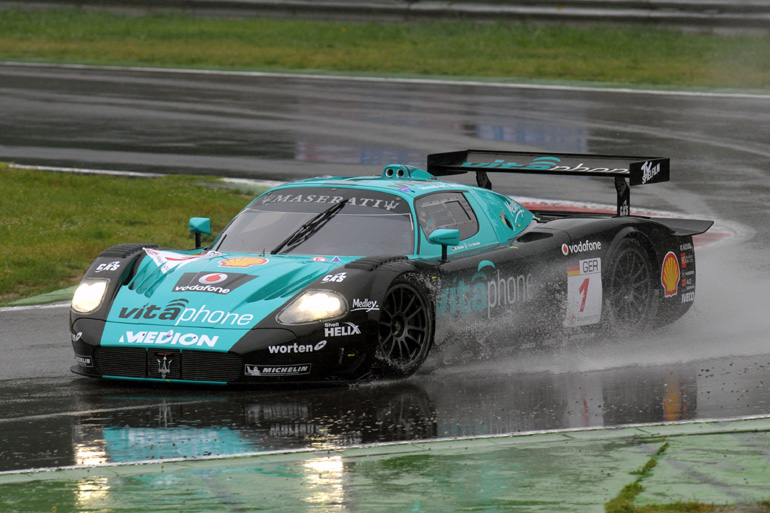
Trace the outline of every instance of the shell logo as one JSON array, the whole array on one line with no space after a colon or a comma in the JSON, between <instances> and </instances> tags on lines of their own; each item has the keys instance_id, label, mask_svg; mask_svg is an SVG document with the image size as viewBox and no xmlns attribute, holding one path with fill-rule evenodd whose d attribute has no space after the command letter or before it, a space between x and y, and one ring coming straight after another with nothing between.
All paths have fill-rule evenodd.
<instances>
[{"instance_id":1,"label":"shell logo","mask_svg":"<svg viewBox=\"0 0 770 513\"><path fill-rule=\"evenodd\" d=\"M664 256L661 273L661 282L664 288L664 293L665 297L675 296L678 291L678 286L680 279L680 270L678 260L676 256L673 252L670 251Z\"/></svg>"},{"instance_id":2,"label":"shell logo","mask_svg":"<svg viewBox=\"0 0 770 513\"><path fill-rule=\"evenodd\" d=\"M252 266L256 265L260 265L264 264L268 262L268 258L258 257L237 257L224 260L219 263L219 267L243 268Z\"/></svg>"}]
</instances>

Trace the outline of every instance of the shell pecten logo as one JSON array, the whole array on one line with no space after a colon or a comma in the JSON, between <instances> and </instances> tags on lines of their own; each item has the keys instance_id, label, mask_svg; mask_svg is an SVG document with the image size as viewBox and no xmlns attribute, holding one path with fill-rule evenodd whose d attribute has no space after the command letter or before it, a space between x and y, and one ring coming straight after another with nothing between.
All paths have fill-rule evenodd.
<instances>
[{"instance_id":1,"label":"shell pecten logo","mask_svg":"<svg viewBox=\"0 0 770 513\"><path fill-rule=\"evenodd\" d=\"M675 296L678 290L678 286L680 279L680 271L678 259L673 252L670 251L664 256L661 273L661 282L664 288L664 293L665 297Z\"/></svg>"},{"instance_id":2,"label":"shell pecten logo","mask_svg":"<svg viewBox=\"0 0 770 513\"><path fill-rule=\"evenodd\" d=\"M219 263L219 267L242 268L268 263L268 259L263 257L237 257L224 260Z\"/></svg>"}]
</instances>

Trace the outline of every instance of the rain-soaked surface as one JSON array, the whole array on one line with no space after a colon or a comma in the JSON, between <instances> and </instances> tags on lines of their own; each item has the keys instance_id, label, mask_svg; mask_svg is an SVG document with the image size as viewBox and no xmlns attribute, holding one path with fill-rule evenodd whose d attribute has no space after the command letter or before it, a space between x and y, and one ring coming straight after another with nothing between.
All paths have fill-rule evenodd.
<instances>
[{"instance_id":1,"label":"rain-soaked surface","mask_svg":"<svg viewBox=\"0 0 770 513\"><path fill-rule=\"evenodd\" d=\"M450 338L413 379L347 387L232 390L220 388L153 387L97 382L72 375L66 307L0 310L0 470L210 455L433 438L770 414L768 317L764 313L770 276L767 216L770 98L656 94L377 81L42 68L31 66L0 66L0 160L24 164L124 170L201 173L281 180L323 174L372 174L391 161L422 165L426 153L471 148L512 149L664 156L672 158L672 183L632 191L632 205L717 220L712 237L702 238L698 250L698 297L689 313L675 324L640 337L559 345L538 351L504 351L518 340L487 341L481 332L461 340L466 352L458 357ZM613 203L613 184L589 180L492 177L497 189L515 195Z\"/></svg>"}]
</instances>

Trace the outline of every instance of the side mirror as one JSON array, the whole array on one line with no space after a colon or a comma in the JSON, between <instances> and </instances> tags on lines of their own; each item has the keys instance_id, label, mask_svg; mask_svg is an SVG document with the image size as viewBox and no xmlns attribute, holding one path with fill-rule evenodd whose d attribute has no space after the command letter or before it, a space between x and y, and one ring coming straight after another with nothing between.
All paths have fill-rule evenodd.
<instances>
[{"instance_id":1,"label":"side mirror","mask_svg":"<svg viewBox=\"0 0 770 513\"><path fill-rule=\"evenodd\" d=\"M427 237L430 243L442 245L442 261L447 261L447 250L448 246L457 246L460 242L460 233L458 229L436 229Z\"/></svg>"},{"instance_id":2,"label":"side mirror","mask_svg":"<svg viewBox=\"0 0 770 513\"><path fill-rule=\"evenodd\" d=\"M210 227L210 218L194 217L189 220L189 229L190 233L195 234L195 245L196 249L200 247L200 242L201 234L208 234L211 232Z\"/></svg>"}]
</instances>

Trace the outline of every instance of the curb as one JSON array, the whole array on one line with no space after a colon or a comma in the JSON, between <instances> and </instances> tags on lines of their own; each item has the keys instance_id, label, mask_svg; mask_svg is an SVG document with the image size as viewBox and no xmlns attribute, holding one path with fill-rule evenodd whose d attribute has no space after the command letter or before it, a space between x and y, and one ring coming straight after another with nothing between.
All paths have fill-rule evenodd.
<instances>
[{"instance_id":1,"label":"curb","mask_svg":"<svg viewBox=\"0 0 770 513\"><path fill-rule=\"evenodd\" d=\"M31 297L21 299L8 303L1 308L0 311L11 308L52 304L53 303L69 303L72 299L74 293L77 286L73 286L67 288Z\"/></svg>"}]
</instances>

